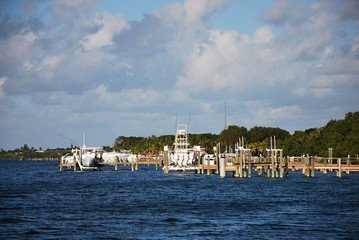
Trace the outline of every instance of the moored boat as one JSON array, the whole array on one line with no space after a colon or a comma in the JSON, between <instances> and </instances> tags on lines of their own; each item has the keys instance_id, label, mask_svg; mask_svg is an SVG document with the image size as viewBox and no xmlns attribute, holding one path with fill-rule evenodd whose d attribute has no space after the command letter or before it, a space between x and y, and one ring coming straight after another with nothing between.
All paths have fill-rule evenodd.
<instances>
[{"instance_id":1,"label":"moored boat","mask_svg":"<svg viewBox=\"0 0 359 240\"><path fill-rule=\"evenodd\" d=\"M168 152L169 166L168 165L169 170L192 170L196 169L195 165L196 165L198 160L196 152L200 151L200 147L196 146L192 148L189 146L187 126L184 124L178 124L175 138L174 147L174 151L169 151L168 147L166 146Z\"/></svg>"}]
</instances>

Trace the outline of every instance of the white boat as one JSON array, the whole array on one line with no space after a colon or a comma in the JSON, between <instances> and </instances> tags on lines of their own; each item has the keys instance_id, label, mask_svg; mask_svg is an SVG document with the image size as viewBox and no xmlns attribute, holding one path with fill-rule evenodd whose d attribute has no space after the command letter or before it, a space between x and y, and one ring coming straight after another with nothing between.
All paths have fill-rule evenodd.
<instances>
[{"instance_id":1,"label":"white boat","mask_svg":"<svg viewBox=\"0 0 359 240\"><path fill-rule=\"evenodd\" d=\"M82 165L82 166L87 167L96 167L101 160L102 158L102 154L103 148L101 147L85 147L85 146L80 148L80 157Z\"/></svg>"},{"instance_id":2,"label":"white boat","mask_svg":"<svg viewBox=\"0 0 359 240\"><path fill-rule=\"evenodd\" d=\"M82 146L84 147L73 149L71 150L72 154L71 156L66 155L62 157L62 161L65 163L72 163L76 162L78 166L79 166L81 170L85 170L90 169L90 170L97 169L97 165L101 162L102 158L102 154L103 148L101 147L90 147Z\"/></svg>"},{"instance_id":3,"label":"white boat","mask_svg":"<svg viewBox=\"0 0 359 240\"><path fill-rule=\"evenodd\" d=\"M102 156L103 162L112 162L116 161L116 157L119 162L128 162L130 158L132 155L130 151L117 152L115 151L111 152L103 151Z\"/></svg>"},{"instance_id":4,"label":"white boat","mask_svg":"<svg viewBox=\"0 0 359 240\"><path fill-rule=\"evenodd\" d=\"M187 128L186 124L178 124L175 138L174 147L174 151L168 151L169 167L169 170L194 170L197 163L197 156L196 152L200 151L200 147L196 146L192 148L189 145ZM167 149L168 150L168 146Z\"/></svg>"}]
</instances>

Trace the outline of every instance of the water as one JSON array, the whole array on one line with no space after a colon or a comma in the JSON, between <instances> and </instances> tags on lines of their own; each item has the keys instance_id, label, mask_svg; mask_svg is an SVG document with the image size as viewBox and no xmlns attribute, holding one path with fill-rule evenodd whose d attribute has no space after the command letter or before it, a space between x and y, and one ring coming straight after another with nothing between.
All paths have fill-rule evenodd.
<instances>
[{"instance_id":1,"label":"water","mask_svg":"<svg viewBox=\"0 0 359 240\"><path fill-rule=\"evenodd\" d=\"M340 178L336 178L334 172L326 175L316 172L315 178L306 178L299 172L290 172L287 179L270 179L254 176L250 179L241 179L229 177L222 179L217 175L208 176L184 173L164 175L162 171L155 171L154 166L140 166L139 172L131 172L130 167L122 168L117 172L110 167L102 171L80 172L67 171L59 173L57 161L27 161L1 160L0 165L0 239L183 239L359 239L359 174L344 175Z\"/></svg>"}]
</instances>

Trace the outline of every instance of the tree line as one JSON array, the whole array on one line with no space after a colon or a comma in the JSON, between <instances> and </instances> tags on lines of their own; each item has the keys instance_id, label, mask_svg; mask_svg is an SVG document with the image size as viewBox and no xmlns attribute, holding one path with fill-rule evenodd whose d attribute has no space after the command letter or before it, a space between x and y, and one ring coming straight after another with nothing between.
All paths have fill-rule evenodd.
<instances>
[{"instance_id":1,"label":"tree line","mask_svg":"<svg viewBox=\"0 0 359 240\"><path fill-rule=\"evenodd\" d=\"M243 137L247 148L251 149L253 155L263 154L266 149L270 148L270 137L276 136L277 148L282 148L285 155L294 156L299 156L307 154L314 156L328 156L328 148L333 148L333 156L337 157L341 157L349 155L354 156L359 155L359 112L350 112L346 114L344 119L338 120L330 120L325 126L317 128L311 128L304 131L296 131L292 134L285 130L280 128L264 127L256 126L248 130L248 129L242 126L230 125L219 134L203 133L205 134L189 134L189 140L192 146L198 145L205 149L206 152L213 153L213 148L218 142L221 143L222 151L233 149L238 141L239 137ZM113 147L117 150L126 149L138 154L149 153L157 154L162 151L164 145L172 146L174 139L174 135L164 135L166 136L136 137L129 137L121 136L116 139Z\"/></svg>"},{"instance_id":2,"label":"tree line","mask_svg":"<svg viewBox=\"0 0 359 240\"><path fill-rule=\"evenodd\" d=\"M252 128L248 129L242 126L230 125L219 134L206 133L198 134L189 134L189 141L191 146L200 145L207 153L213 153L213 148L217 143L221 143L222 151L233 149L239 138L243 137L247 148L251 149L253 155L263 154L267 148L270 148L270 137L275 136L277 141L277 148L282 148L284 155L297 156L308 154L315 156L328 156L328 148L333 148L333 157L344 157L348 155L355 156L359 154L359 112L350 112L346 114L344 119L336 120L330 120L325 126L317 128L311 128L304 131L295 131L292 135L287 131L280 128L264 127L256 126ZM172 146L175 139L174 135L153 136L148 137L122 136L117 137L112 147L106 146L103 148L108 151L117 150L115 151L129 150L133 153L138 154L157 154L163 151L163 147L167 145ZM21 156L28 158L44 158L48 157L55 158L65 154L71 152L71 148L66 148L48 149L44 151L40 151L30 147L26 144L18 149L7 151L1 149L0 154L1 159L15 159Z\"/></svg>"},{"instance_id":3,"label":"tree line","mask_svg":"<svg viewBox=\"0 0 359 240\"><path fill-rule=\"evenodd\" d=\"M0 159L18 159L22 158L29 159L55 159L66 154L71 153L71 147L69 148L59 148L42 150L42 148L36 149L34 147L30 147L26 144L25 143L22 147L11 150L6 151L3 149L0 150Z\"/></svg>"}]
</instances>

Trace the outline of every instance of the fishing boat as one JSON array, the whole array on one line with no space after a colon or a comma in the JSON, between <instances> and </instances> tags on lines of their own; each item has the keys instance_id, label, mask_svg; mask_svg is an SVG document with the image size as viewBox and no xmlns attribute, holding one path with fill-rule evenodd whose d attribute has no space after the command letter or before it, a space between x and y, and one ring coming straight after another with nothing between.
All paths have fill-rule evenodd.
<instances>
[{"instance_id":1,"label":"fishing boat","mask_svg":"<svg viewBox=\"0 0 359 240\"><path fill-rule=\"evenodd\" d=\"M81 170L95 170L98 168L98 164L102 161L102 154L103 148L101 147L90 147L82 146L84 147L72 149L71 151L72 155L67 154L64 156L62 156L62 159L63 163L75 163L79 166Z\"/></svg>"},{"instance_id":2,"label":"fishing boat","mask_svg":"<svg viewBox=\"0 0 359 240\"><path fill-rule=\"evenodd\" d=\"M200 147L198 146L191 148L188 139L188 132L186 124L178 124L177 127L174 145L174 150L170 151L168 147L167 147L169 163L168 170L193 170L197 169L196 165L198 160L196 152L200 151Z\"/></svg>"}]
</instances>

